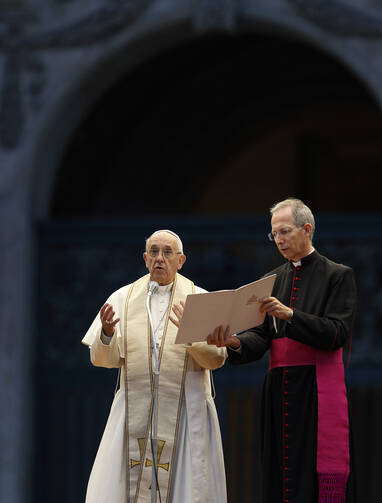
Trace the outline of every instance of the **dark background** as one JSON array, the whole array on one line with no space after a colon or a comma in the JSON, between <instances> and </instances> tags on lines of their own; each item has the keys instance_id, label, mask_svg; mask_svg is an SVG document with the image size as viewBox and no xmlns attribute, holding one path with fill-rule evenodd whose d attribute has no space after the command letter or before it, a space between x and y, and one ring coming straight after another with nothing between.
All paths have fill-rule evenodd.
<instances>
[{"instance_id":1,"label":"dark background","mask_svg":"<svg viewBox=\"0 0 382 503\"><path fill-rule=\"evenodd\" d=\"M142 259L145 238L158 228L170 228L182 236L187 260L182 272L207 290L235 288L256 279L283 260L266 237L269 227L268 207L289 195L304 199L317 217L316 248L331 259L354 267L359 293L359 308L351 346L345 349L346 362L351 357L348 373L359 503L381 503L382 497L378 476L378 455L382 446L381 422L382 240L382 218L379 177L382 164L382 114L368 92L350 72L326 54L295 41L268 37L226 37L215 35L165 53L129 74L105 93L68 142L57 175L49 219L36 223L36 337L38 349L35 365L35 467L34 502L83 503L87 481L113 396L117 372L90 366L88 350L79 343L102 303L114 290L146 273ZM222 429L230 503L259 502L259 443L258 430L261 387L267 361L232 369L229 364L214 373L217 392L216 402Z\"/></svg>"}]
</instances>

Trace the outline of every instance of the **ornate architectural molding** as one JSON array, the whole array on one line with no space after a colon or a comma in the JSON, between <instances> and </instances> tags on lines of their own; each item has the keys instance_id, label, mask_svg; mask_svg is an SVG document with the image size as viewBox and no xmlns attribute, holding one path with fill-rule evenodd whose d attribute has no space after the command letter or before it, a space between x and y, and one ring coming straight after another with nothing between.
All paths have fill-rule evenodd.
<instances>
[{"instance_id":1,"label":"ornate architectural molding","mask_svg":"<svg viewBox=\"0 0 382 503\"><path fill-rule=\"evenodd\" d=\"M37 21L38 17L29 10L24 7L11 8L0 11L0 50L4 53L5 61L3 69L3 76L0 91L0 146L6 149L11 149L17 146L21 138L25 116L23 100L24 81L30 79L27 83L27 97L31 99L33 105L38 106L44 87L45 80L43 63L37 52L41 50L80 47L96 43L106 38L113 36L133 23L154 0L104 0L104 3L96 7L77 19L63 23L51 29L30 32L29 26Z\"/></svg>"},{"instance_id":2,"label":"ornate architectural molding","mask_svg":"<svg viewBox=\"0 0 382 503\"><path fill-rule=\"evenodd\" d=\"M369 38L382 38L382 15L374 14L367 10L347 3L346 0L286 0L291 4L306 18L326 30L342 36Z\"/></svg>"},{"instance_id":3,"label":"ornate architectural molding","mask_svg":"<svg viewBox=\"0 0 382 503\"><path fill-rule=\"evenodd\" d=\"M234 29L236 25L237 11L237 0L194 0L194 26L198 31L221 30L227 31Z\"/></svg>"},{"instance_id":4,"label":"ornate architectural molding","mask_svg":"<svg viewBox=\"0 0 382 503\"><path fill-rule=\"evenodd\" d=\"M17 146L22 133L25 116L25 109L23 101L23 85L26 81L27 93L32 98L32 102L36 104L36 99L43 90L43 65L38 55L26 53L15 48L8 47L4 53L3 76L0 89L0 145L7 150ZM9 41L23 36L25 28L28 24L37 22L37 18L35 14L21 5L16 7L13 5L8 9L3 8L0 12L0 24L3 28L0 39L0 49L6 47Z\"/></svg>"},{"instance_id":5,"label":"ornate architectural molding","mask_svg":"<svg viewBox=\"0 0 382 503\"><path fill-rule=\"evenodd\" d=\"M154 0L104 0L76 19L59 24L53 28L38 31L35 27L39 20L39 14L26 7L24 1L8 3L0 9L0 50L4 55L3 75L0 87L0 146L7 149L14 148L20 142L25 116L23 100L30 99L36 107L41 101L45 80L43 64L39 54L40 50L61 49L88 46L109 38L125 29L139 18ZM382 15L352 5L345 0L287 0L302 16L318 26L337 35L352 37L375 38L382 38ZM200 31L220 30L229 31L236 27L240 0L193 0L194 27Z\"/></svg>"},{"instance_id":6,"label":"ornate architectural molding","mask_svg":"<svg viewBox=\"0 0 382 503\"><path fill-rule=\"evenodd\" d=\"M134 22L146 9L151 4L153 0L104 0L104 3L94 8L79 18L46 30L17 37L9 37L5 40L0 40L0 49L5 50L11 50L13 49L29 51L39 49L79 47L95 43L106 38L114 35Z\"/></svg>"},{"instance_id":7,"label":"ornate architectural molding","mask_svg":"<svg viewBox=\"0 0 382 503\"><path fill-rule=\"evenodd\" d=\"M21 134L24 120L24 113L22 103L21 80L22 63L17 54L10 53L6 57L4 67L4 75L2 83L0 99L0 143L3 147L8 149L17 145Z\"/></svg>"}]
</instances>

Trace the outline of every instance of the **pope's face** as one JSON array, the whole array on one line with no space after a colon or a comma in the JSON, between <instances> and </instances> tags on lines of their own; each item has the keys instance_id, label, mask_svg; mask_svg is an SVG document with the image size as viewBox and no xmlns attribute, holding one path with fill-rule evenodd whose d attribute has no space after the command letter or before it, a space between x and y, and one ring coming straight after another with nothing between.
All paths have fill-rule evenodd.
<instances>
[{"instance_id":1,"label":"pope's face","mask_svg":"<svg viewBox=\"0 0 382 503\"><path fill-rule=\"evenodd\" d=\"M306 224L300 228L295 225L290 207L284 207L275 212L271 220L272 232L276 244L281 254L287 259L296 262L310 253L312 246L310 236L312 228L310 224Z\"/></svg>"},{"instance_id":2,"label":"pope's face","mask_svg":"<svg viewBox=\"0 0 382 503\"><path fill-rule=\"evenodd\" d=\"M158 232L151 237L147 243L147 251L142 255L150 274L151 280L157 281L159 285L166 285L171 283L174 279L177 271L181 269L186 259L185 255L178 252L178 247L176 238L167 232Z\"/></svg>"}]
</instances>

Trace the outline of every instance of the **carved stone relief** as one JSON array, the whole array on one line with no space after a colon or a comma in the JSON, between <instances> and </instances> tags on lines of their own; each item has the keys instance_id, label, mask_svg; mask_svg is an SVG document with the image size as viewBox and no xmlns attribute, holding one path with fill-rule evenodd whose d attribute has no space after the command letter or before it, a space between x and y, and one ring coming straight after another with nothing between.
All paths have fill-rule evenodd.
<instances>
[{"instance_id":1,"label":"carved stone relief","mask_svg":"<svg viewBox=\"0 0 382 503\"><path fill-rule=\"evenodd\" d=\"M197 30L203 31L215 29L216 30L234 30L236 23L236 17L238 9L238 4L237 0L212 0L208 1L202 0L194 0L194 25Z\"/></svg>"},{"instance_id":2,"label":"carved stone relief","mask_svg":"<svg viewBox=\"0 0 382 503\"><path fill-rule=\"evenodd\" d=\"M2 83L0 89L0 146L6 149L10 149L17 146L21 138L25 116L24 95L24 81L27 80L27 98L31 101L31 105L37 108L40 104L45 82L44 65L38 51L49 49L81 47L96 43L119 32L137 19L153 0L104 0L103 3L93 8L77 19L59 25L54 28L38 31L30 28L31 24L37 21L38 17L23 6L16 9L12 6L0 10L0 49L4 58Z\"/></svg>"},{"instance_id":3,"label":"carved stone relief","mask_svg":"<svg viewBox=\"0 0 382 503\"><path fill-rule=\"evenodd\" d=\"M357 4L348 0L287 0L301 15L317 25L325 29L338 35L353 37L378 38L382 37L382 15L379 10L365 7Z\"/></svg>"},{"instance_id":4,"label":"carved stone relief","mask_svg":"<svg viewBox=\"0 0 382 503\"><path fill-rule=\"evenodd\" d=\"M88 46L110 37L125 29L140 17L147 8L154 0L100 0L78 17L70 21L63 22L52 28L36 30L35 25L41 25L39 14L27 7L22 0L8 0L0 6L0 50L3 54L3 74L0 86L0 148L10 149L17 146L21 137L26 112L24 100L29 99L34 107L39 107L44 90L45 76L43 60L39 57L39 51L50 49L63 49ZM371 38L382 37L382 14L377 6L370 0L366 7L358 5L354 0L285 0L296 12L318 26L342 36ZM220 29L229 31L235 28L240 4L239 0L192 0L194 25L197 30L204 31ZM51 0L53 4L60 0ZM66 0L69 4L74 0Z\"/></svg>"}]
</instances>

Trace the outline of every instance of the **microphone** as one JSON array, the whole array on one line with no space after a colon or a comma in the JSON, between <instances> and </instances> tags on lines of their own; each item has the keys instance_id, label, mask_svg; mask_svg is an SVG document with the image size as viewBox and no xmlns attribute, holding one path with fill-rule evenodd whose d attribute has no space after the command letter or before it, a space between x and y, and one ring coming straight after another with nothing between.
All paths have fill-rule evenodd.
<instances>
[{"instance_id":1,"label":"microphone","mask_svg":"<svg viewBox=\"0 0 382 503\"><path fill-rule=\"evenodd\" d=\"M150 281L148 285L148 296L150 296L158 290L159 286L158 282L151 280Z\"/></svg>"},{"instance_id":2,"label":"microphone","mask_svg":"<svg viewBox=\"0 0 382 503\"><path fill-rule=\"evenodd\" d=\"M150 323L150 334L152 353L154 360L153 387L152 396L151 428L151 446L153 463L152 464L152 482L151 486L152 494L151 502L156 502L156 493L159 489L159 500L161 497L157 477L157 457L158 449L157 428L158 406L158 400L159 368L159 362L158 349L155 342L154 331L150 302L152 294L156 292L159 288L159 283L151 279L148 284L148 290L146 300L146 307Z\"/></svg>"}]
</instances>

